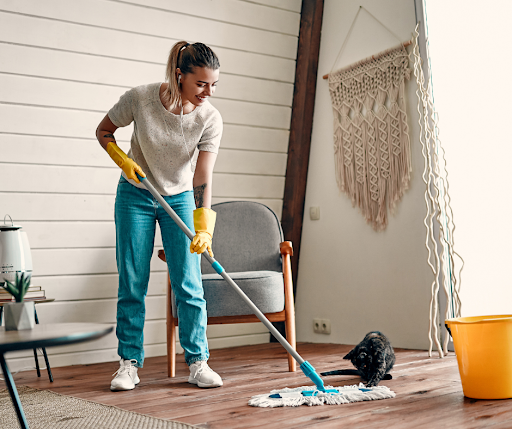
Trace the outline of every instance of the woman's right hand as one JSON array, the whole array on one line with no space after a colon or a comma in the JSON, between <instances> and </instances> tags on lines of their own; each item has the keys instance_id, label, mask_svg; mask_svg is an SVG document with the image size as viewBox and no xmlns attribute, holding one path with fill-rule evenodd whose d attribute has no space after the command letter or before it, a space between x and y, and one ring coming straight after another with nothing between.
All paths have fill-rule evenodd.
<instances>
[{"instance_id":1,"label":"woman's right hand","mask_svg":"<svg viewBox=\"0 0 512 429\"><path fill-rule=\"evenodd\" d=\"M132 179L137 183L141 183L136 173L143 177L146 177L140 166L132 159L130 158L118 147L114 137L114 133L118 127L114 125L107 114L99 124L96 131L96 136L100 144L114 161L125 173L128 179Z\"/></svg>"},{"instance_id":2,"label":"woman's right hand","mask_svg":"<svg viewBox=\"0 0 512 429\"><path fill-rule=\"evenodd\" d=\"M109 142L106 148L107 152L114 161L123 171L128 179L132 179L137 183L141 183L136 173L143 177L146 177L140 166L132 159L127 156L117 145L115 142Z\"/></svg>"}]
</instances>

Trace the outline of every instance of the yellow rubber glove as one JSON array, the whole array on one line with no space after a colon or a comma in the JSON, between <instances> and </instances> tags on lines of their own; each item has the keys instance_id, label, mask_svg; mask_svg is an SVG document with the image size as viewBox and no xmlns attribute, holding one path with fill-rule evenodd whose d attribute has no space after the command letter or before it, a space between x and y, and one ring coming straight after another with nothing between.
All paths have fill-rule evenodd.
<instances>
[{"instance_id":1,"label":"yellow rubber glove","mask_svg":"<svg viewBox=\"0 0 512 429\"><path fill-rule=\"evenodd\" d=\"M211 257L213 257L212 247L211 247L216 218L216 211L203 207L198 209L194 210L193 214L194 218L194 226L196 234L191 242L190 249L191 253L195 253L202 254L207 248Z\"/></svg>"},{"instance_id":2,"label":"yellow rubber glove","mask_svg":"<svg viewBox=\"0 0 512 429\"><path fill-rule=\"evenodd\" d=\"M136 173L143 177L147 177L146 176L139 165L125 154L117 145L115 142L109 142L106 149L108 154L114 161L123 171L126 175L128 179L133 179L137 183L141 183L137 176Z\"/></svg>"}]
</instances>

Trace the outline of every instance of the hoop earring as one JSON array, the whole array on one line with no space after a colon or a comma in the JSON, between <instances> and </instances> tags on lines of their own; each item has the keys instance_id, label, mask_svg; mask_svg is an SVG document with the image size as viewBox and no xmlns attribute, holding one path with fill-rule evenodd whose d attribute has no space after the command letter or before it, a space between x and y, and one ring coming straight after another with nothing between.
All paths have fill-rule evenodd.
<instances>
[{"instance_id":1,"label":"hoop earring","mask_svg":"<svg viewBox=\"0 0 512 429\"><path fill-rule=\"evenodd\" d=\"M181 82L181 75L178 76L178 81L177 82L179 87L181 85L180 80Z\"/></svg>"}]
</instances>

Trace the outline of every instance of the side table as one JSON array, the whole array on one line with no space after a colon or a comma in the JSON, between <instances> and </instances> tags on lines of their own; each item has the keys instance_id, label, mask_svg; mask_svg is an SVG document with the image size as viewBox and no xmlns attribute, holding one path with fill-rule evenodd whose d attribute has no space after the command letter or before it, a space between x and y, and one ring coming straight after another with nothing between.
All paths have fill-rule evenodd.
<instances>
[{"instance_id":1,"label":"side table","mask_svg":"<svg viewBox=\"0 0 512 429\"><path fill-rule=\"evenodd\" d=\"M54 381L45 347L43 347L42 350L50 382ZM37 354L37 350L35 347L33 350L35 361L37 376L40 377L41 375L38 358ZM45 298L43 299L36 299L32 300L35 304L46 303L55 301L55 298ZM0 302L0 325L2 324L3 310L4 302ZM35 320L36 324L39 324L37 313L36 306L34 306L35 314Z\"/></svg>"},{"instance_id":2,"label":"side table","mask_svg":"<svg viewBox=\"0 0 512 429\"><path fill-rule=\"evenodd\" d=\"M59 324L41 324L34 326L33 330L11 331L5 331L5 327L0 327L0 363L11 398L16 411L21 428L24 429L29 429L25 416L13 378L8 367L4 356L6 352L54 346L59 346L89 341L103 337L113 331L113 327L109 325L88 323L61 323Z\"/></svg>"}]
</instances>

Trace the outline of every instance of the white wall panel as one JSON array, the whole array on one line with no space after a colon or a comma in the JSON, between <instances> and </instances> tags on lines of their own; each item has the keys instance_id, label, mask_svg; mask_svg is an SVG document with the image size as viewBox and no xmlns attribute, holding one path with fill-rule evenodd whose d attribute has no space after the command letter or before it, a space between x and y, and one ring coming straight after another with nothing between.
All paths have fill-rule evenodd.
<instances>
[{"instance_id":1,"label":"white wall panel","mask_svg":"<svg viewBox=\"0 0 512 429\"><path fill-rule=\"evenodd\" d=\"M220 149L215 166L215 172L226 172L244 174L250 174L284 176L286 172L286 167L287 155L285 154L252 151L248 150L243 151L230 149Z\"/></svg>"},{"instance_id":2,"label":"white wall panel","mask_svg":"<svg viewBox=\"0 0 512 429\"><path fill-rule=\"evenodd\" d=\"M54 136L50 137L33 135L9 134L0 134L0 144L1 162L6 163L39 164L77 166L92 166L118 169L107 154L99 145L96 139L79 139ZM240 154L236 163L244 162L242 166L226 159L230 164L237 168L258 169L259 165L253 166L253 162L246 159L243 153L247 152L247 157L259 152L266 162L279 163L286 159L287 133L280 130L266 130L261 128L234 126L226 125L215 169L218 172L230 172L221 163L220 158L227 158L222 154ZM126 153L129 149L129 142L117 139L118 144ZM275 174L284 174L284 171L280 170ZM255 171L246 171L252 173Z\"/></svg>"},{"instance_id":3,"label":"white wall panel","mask_svg":"<svg viewBox=\"0 0 512 429\"><path fill-rule=\"evenodd\" d=\"M74 275L43 276L33 275L33 284L41 287L45 290L47 298L53 298L59 301L102 300L107 298L112 299L117 298L118 288L118 273L104 274ZM148 289L148 296L159 295L165 295L167 292L167 273L162 271L151 273Z\"/></svg>"},{"instance_id":4,"label":"white wall panel","mask_svg":"<svg viewBox=\"0 0 512 429\"><path fill-rule=\"evenodd\" d=\"M0 170L0 216L8 214L27 231L31 245L34 267L33 283L42 287L55 302L37 306L42 323L89 321L115 323L118 280L115 251L114 202L120 172L94 138L96 127L111 106L131 87L164 80L168 51L177 40L200 41L210 45L219 56L221 67L219 86L211 102L221 112L224 122L224 135L214 172L213 203L237 200L257 201L267 205L281 216L300 16L300 0L251 1L239 0L144 1L76 0L0 0ZM156 257L162 245L157 225L147 299L146 356L165 354L165 313L167 282L167 265ZM49 350L53 366L117 360L115 334L97 341ZM259 324L211 326L207 329L211 348L267 342L270 334ZM33 364L31 353L23 352L10 357L14 369ZM116 130L116 141L127 152L133 126Z\"/></svg>"},{"instance_id":5,"label":"white wall panel","mask_svg":"<svg viewBox=\"0 0 512 429\"><path fill-rule=\"evenodd\" d=\"M0 214L10 214L17 224L26 221L66 221L70 220L89 221L112 221L114 217L114 196L108 195L88 195L54 194L18 193L0 192ZM282 196L274 198L243 197L219 197L213 196L212 203L243 200L260 202L270 207L280 216L282 205Z\"/></svg>"},{"instance_id":6,"label":"white wall panel","mask_svg":"<svg viewBox=\"0 0 512 429\"><path fill-rule=\"evenodd\" d=\"M93 35L91 29L71 23L42 19L35 17L2 12L0 6L0 40L17 45L23 45L44 48L43 52L53 49L78 54L83 54L81 61L86 61L92 55L98 56L105 62L104 69L91 69L89 65L82 73L88 73L96 76L100 76L108 82L113 77L108 74L109 59L121 59L132 62L137 69L137 62L153 64L162 66L162 77L170 48L178 39L161 38L137 33L123 33L107 28L94 28ZM242 50L233 50L226 48L215 46L213 47L221 62L222 70L229 73L293 82L295 67L295 58L283 58ZM107 46L101 43L101 39L110 41ZM75 70L80 68L72 64L68 66ZM89 59L94 62L94 57Z\"/></svg>"},{"instance_id":7,"label":"white wall panel","mask_svg":"<svg viewBox=\"0 0 512 429\"><path fill-rule=\"evenodd\" d=\"M170 49L177 40L151 39L149 49L142 50L144 42L148 42L146 35L125 35L126 41L136 46L124 46L123 39L119 40L119 46L115 46L107 51L95 46L90 47L97 49L93 57L74 37L80 37L81 34L73 34L77 29L64 23L60 31L69 33L70 40L66 42L66 49L49 41L44 37L47 31L54 31L54 26L59 24L51 23L52 28L46 28L38 21L34 21L27 17L8 14L0 12L0 22L8 24L11 33L4 32L0 25L0 33L3 37L0 42L0 58L5 67L22 74L38 75L30 67L46 76L47 72L40 70L47 64L60 65L59 77L63 79L104 83L125 86L133 86L163 79L165 75L165 66ZM220 60L222 73L254 77L262 79L293 83L295 68L295 60L268 56L260 54L215 47L215 51ZM34 26L29 33L18 34L23 31L12 22L22 25L30 24ZM115 73L110 71L129 68L131 73ZM134 50L141 44L141 52ZM40 65L33 65L34 61ZM144 39L140 43L139 38Z\"/></svg>"},{"instance_id":8,"label":"white wall panel","mask_svg":"<svg viewBox=\"0 0 512 429\"><path fill-rule=\"evenodd\" d=\"M89 350L85 351L70 353L64 353L51 355L51 364L52 368L64 366L85 364L104 363L111 365L114 372L118 365L117 348L100 350L93 349L95 342L89 342ZM269 342L269 332L266 333L232 336L216 338L208 338L208 344L210 349L217 349L247 345L264 344ZM7 358L11 371L35 369L34 356L27 354L20 358ZM166 347L165 343L159 343L155 344L145 344L145 358L151 357L166 355ZM178 342L176 346L177 353L184 353ZM40 355L40 366L44 361ZM45 376L44 371L42 376Z\"/></svg>"},{"instance_id":9,"label":"white wall panel","mask_svg":"<svg viewBox=\"0 0 512 429\"><path fill-rule=\"evenodd\" d=\"M53 222L42 221L36 222L30 222L24 221L22 226L30 238L30 246L32 250L37 249L68 248L110 247L115 247L115 225L113 220L109 222L85 222L81 221ZM159 243L161 246L161 239Z\"/></svg>"},{"instance_id":10,"label":"white wall panel","mask_svg":"<svg viewBox=\"0 0 512 429\"><path fill-rule=\"evenodd\" d=\"M3 119L2 126L2 133L44 136L56 136L76 138L95 138L95 132L98 125L107 112L97 112L73 110L62 108L8 104L3 104L0 100L0 115ZM132 126L119 129L116 133L116 139L129 141L132 130ZM113 105L117 100L112 100Z\"/></svg>"},{"instance_id":11,"label":"white wall panel","mask_svg":"<svg viewBox=\"0 0 512 429\"><path fill-rule=\"evenodd\" d=\"M116 100L131 87L112 86L101 84L89 83L16 75L8 71L9 74L0 74L0 85L4 90L1 95L2 101L6 102L76 108L77 109L106 111L113 105L112 100ZM215 99L224 98L234 100L241 100L267 104L286 106L293 95L293 85L285 83L232 75L220 75L219 83L215 95ZM163 81L160 76L149 76L147 83ZM28 87L37 87L39 91L35 92L23 90ZM122 67L118 70L112 70L112 74L122 74ZM124 69L130 66L125 64Z\"/></svg>"},{"instance_id":12,"label":"white wall panel","mask_svg":"<svg viewBox=\"0 0 512 429\"><path fill-rule=\"evenodd\" d=\"M167 0L145 0L145 6L168 11L193 14L205 18L225 22L230 22L238 25L252 27L298 36L298 31L300 19L300 1L295 0L290 2L290 6L289 11L283 10L269 9L268 6L245 2L241 2L236 0L217 0L213 2L205 2L201 0L176 1L170 2ZM125 2L135 4L141 4L136 0L125 0ZM299 5L298 10L295 5Z\"/></svg>"},{"instance_id":13,"label":"white wall panel","mask_svg":"<svg viewBox=\"0 0 512 429\"><path fill-rule=\"evenodd\" d=\"M16 164L1 164L5 179L0 181L0 192L40 192L107 195L115 195L117 184L120 174L115 168L100 168L59 166ZM232 173L214 173L214 196L231 196L253 198L281 198L284 190L284 177L236 174L236 181Z\"/></svg>"},{"instance_id":14,"label":"white wall panel","mask_svg":"<svg viewBox=\"0 0 512 429\"><path fill-rule=\"evenodd\" d=\"M287 153L288 145L289 133L288 129L282 130L269 129L231 124L225 124L224 129L222 143L222 147L252 150L257 150L273 152Z\"/></svg>"},{"instance_id":15,"label":"white wall panel","mask_svg":"<svg viewBox=\"0 0 512 429\"><path fill-rule=\"evenodd\" d=\"M23 226L22 222L26 220L36 221L43 220L48 220L52 221L61 220L66 220L109 221L114 219L114 195L54 194L26 192L25 193L9 192L0 192L0 214L10 214L13 220Z\"/></svg>"},{"instance_id":16,"label":"white wall panel","mask_svg":"<svg viewBox=\"0 0 512 429\"><path fill-rule=\"evenodd\" d=\"M253 0L254 3L260 4L283 9L300 13L302 0Z\"/></svg>"},{"instance_id":17,"label":"white wall panel","mask_svg":"<svg viewBox=\"0 0 512 429\"><path fill-rule=\"evenodd\" d=\"M0 191L21 192L37 192L92 194L102 194L113 195L116 191L116 184L119 177L119 171L113 168L102 168L67 166L35 165L19 164L4 164L1 169L5 175L4 179L0 181Z\"/></svg>"},{"instance_id":18,"label":"white wall panel","mask_svg":"<svg viewBox=\"0 0 512 429\"><path fill-rule=\"evenodd\" d=\"M291 107L271 105L265 105L249 102L226 100L217 98L213 98L209 101L221 112L224 122L232 124L250 125L254 126L284 130L288 130L290 126L291 114Z\"/></svg>"},{"instance_id":19,"label":"white wall panel","mask_svg":"<svg viewBox=\"0 0 512 429\"><path fill-rule=\"evenodd\" d=\"M101 147L95 138L81 139L56 136L25 135L23 134L0 134L0 152L2 155L0 159L1 163L33 164L71 166L80 166L99 167L116 169L120 172L115 164L108 155ZM118 139L117 142L122 149L127 152L130 146L127 141L123 141Z\"/></svg>"},{"instance_id":20,"label":"white wall panel","mask_svg":"<svg viewBox=\"0 0 512 429\"><path fill-rule=\"evenodd\" d=\"M5 121L4 133L46 135L89 138L94 137L96 128L105 115L107 110L96 111L72 110L60 107L56 108L52 106L31 106L4 104L0 103L0 113ZM283 130L289 130L291 112L291 107L265 105L247 102L217 99L211 99L211 103L219 110L225 123L230 124L245 125ZM129 141L131 135L132 125L116 130L116 138ZM118 97L111 99L110 107L118 101ZM50 103L51 99L44 101Z\"/></svg>"},{"instance_id":21,"label":"white wall panel","mask_svg":"<svg viewBox=\"0 0 512 429\"><path fill-rule=\"evenodd\" d=\"M284 188L284 177L264 176L252 175L254 176L223 174L214 174L214 182L213 195L223 197L237 197L241 199L252 198L283 198Z\"/></svg>"},{"instance_id":22,"label":"white wall panel","mask_svg":"<svg viewBox=\"0 0 512 429\"><path fill-rule=\"evenodd\" d=\"M100 0L88 0L87 2L62 0L31 1L21 2L14 0L1 0L0 8L6 11L39 16L52 21L57 20L64 21L70 25L83 24L94 27L94 32L106 28L112 30L118 30L120 38L126 33L149 34L154 37L179 39L204 42L214 47L219 46L234 49L261 53L281 57L295 59L297 44L297 36L282 34L228 23L220 22L204 18L145 8L140 6Z\"/></svg>"},{"instance_id":23,"label":"white wall panel","mask_svg":"<svg viewBox=\"0 0 512 429\"><path fill-rule=\"evenodd\" d=\"M238 337L241 335L252 335L265 334L267 331L263 324L259 323L249 323L236 326L234 325L212 325L208 327L208 335L209 339L217 339L225 337ZM147 320L145 325L144 336L144 343L147 345L164 343L166 339L166 328L165 321L161 320ZM90 345L86 342L68 346L52 347L47 349L47 353L51 358L50 363L52 366L53 356L65 353L85 352L90 349ZM105 350L117 347L117 340L115 331L104 337L94 341L94 345L97 350ZM9 358L16 358L33 356L33 352L30 350L9 353ZM44 306L40 305L40 312Z\"/></svg>"}]
</instances>

